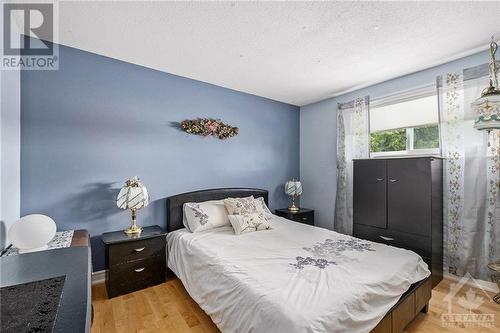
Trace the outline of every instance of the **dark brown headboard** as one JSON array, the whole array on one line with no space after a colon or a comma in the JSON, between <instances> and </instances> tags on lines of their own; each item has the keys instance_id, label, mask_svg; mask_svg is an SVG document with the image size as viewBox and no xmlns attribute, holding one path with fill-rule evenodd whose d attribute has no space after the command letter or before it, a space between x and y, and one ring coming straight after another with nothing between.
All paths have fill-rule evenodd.
<instances>
[{"instance_id":1,"label":"dark brown headboard","mask_svg":"<svg viewBox=\"0 0 500 333\"><path fill-rule=\"evenodd\" d=\"M244 197L251 196L264 198L266 205L268 205L268 190L249 188L220 188L218 189L210 189L184 193L169 197L166 199L167 221L167 230L168 232L183 228L184 228L183 221L183 204L187 202L201 202L211 200L219 200L231 197Z\"/></svg>"}]
</instances>

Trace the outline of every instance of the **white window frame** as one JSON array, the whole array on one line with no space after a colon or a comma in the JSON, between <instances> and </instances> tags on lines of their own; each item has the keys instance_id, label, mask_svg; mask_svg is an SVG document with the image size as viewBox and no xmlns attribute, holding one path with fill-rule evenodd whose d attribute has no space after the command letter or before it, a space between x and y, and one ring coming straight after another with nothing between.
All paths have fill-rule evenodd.
<instances>
[{"instance_id":1,"label":"white window frame","mask_svg":"<svg viewBox=\"0 0 500 333\"><path fill-rule=\"evenodd\" d=\"M369 128L370 158L385 157L417 156L426 155L441 156L441 140L439 115L438 113L439 148L419 149L414 149L414 129L420 127L433 125L435 124L423 124L416 127L412 127L406 128L406 150L401 151L371 152L371 131ZM387 96L382 97L370 102L370 108L375 108L387 105L401 103L405 101L416 99L437 94L434 84L429 84L418 88Z\"/></svg>"}]
</instances>

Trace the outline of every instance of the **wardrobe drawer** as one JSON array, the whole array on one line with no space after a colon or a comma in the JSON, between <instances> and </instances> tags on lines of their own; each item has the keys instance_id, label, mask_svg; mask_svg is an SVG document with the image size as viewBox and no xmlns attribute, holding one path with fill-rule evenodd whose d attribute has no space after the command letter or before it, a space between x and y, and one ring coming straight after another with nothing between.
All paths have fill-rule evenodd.
<instances>
[{"instance_id":1,"label":"wardrobe drawer","mask_svg":"<svg viewBox=\"0 0 500 333\"><path fill-rule=\"evenodd\" d=\"M431 239L428 237L404 233L397 231L379 228L358 224L353 224L353 235L356 237L393 246L407 249L415 252L423 257L431 257Z\"/></svg>"},{"instance_id":2,"label":"wardrobe drawer","mask_svg":"<svg viewBox=\"0 0 500 333\"><path fill-rule=\"evenodd\" d=\"M380 228L354 223L353 226L353 236L359 238L368 240L381 243L386 243L386 241L383 237L388 237L387 229Z\"/></svg>"},{"instance_id":3,"label":"wardrobe drawer","mask_svg":"<svg viewBox=\"0 0 500 333\"><path fill-rule=\"evenodd\" d=\"M130 242L108 245L109 257L109 267L126 263L158 255L164 255L166 241L164 237L157 237L148 239Z\"/></svg>"},{"instance_id":4,"label":"wardrobe drawer","mask_svg":"<svg viewBox=\"0 0 500 333\"><path fill-rule=\"evenodd\" d=\"M431 257L431 238L423 236L389 230L389 232L394 240L392 241L394 246L404 248L413 251L423 257Z\"/></svg>"}]
</instances>

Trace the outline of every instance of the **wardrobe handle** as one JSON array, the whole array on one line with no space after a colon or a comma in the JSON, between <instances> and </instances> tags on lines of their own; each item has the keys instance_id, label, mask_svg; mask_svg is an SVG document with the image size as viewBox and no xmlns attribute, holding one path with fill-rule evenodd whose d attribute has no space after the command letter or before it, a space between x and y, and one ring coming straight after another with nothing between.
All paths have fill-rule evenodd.
<instances>
[{"instance_id":1,"label":"wardrobe handle","mask_svg":"<svg viewBox=\"0 0 500 333\"><path fill-rule=\"evenodd\" d=\"M395 238L387 237L379 235L380 238L387 241L393 241L394 239Z\"/></svg>"},{"instance_id":2,"label":"wardrobe handle","mask_svg":"<svg viewBox=\"0 0 500 333\"><path fill-rule=\"evenodd\" d=\"M377 181L380 182L384 181L384 178L376 178Z\"/></svg>"},{"instance_id":3,"label":"wardrobe handle","mask_svg":"<svg viewBox=\"0 0 500 333\"><path fill-rule=\"evenodd\" d=\"M399 180L395 179L389 179L390 182L393 183L397 182Z\"/></svg>"},{"instance_id":4,"label":"wardrobe handle","mask_svg":"<svg viewBox=\"0 0 500 333\"><path fill-rule=\"evenodd\" d=\"M143 266L142 268L136 269L133 270L138 273L139 273L143 271L144 271L145 268Z\"/></svg>"},{"instance_id":5,"label":"wardrobe handle","mask_svg":"<svg viewBox=\"0 0 500 333\"><path fill-rule=\"evenodd\" d=\"M146 248L144 247L140 247L142 248L137 248L133 250L136 252L140 252L144 250Z\"/></svg>"}]
</instances>

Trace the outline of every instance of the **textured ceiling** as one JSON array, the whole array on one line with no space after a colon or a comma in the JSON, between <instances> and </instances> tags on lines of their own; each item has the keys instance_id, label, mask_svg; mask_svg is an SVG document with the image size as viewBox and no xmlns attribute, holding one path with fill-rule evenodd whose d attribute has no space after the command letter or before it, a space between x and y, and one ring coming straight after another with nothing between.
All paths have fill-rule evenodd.
<instances>
[{"instance_id":1,"label":"textured ceiling","mask_svg":"<svg viewBox=\"0 0 500 333\"><path fill-rule=\"evenodd\" d=\"M304 105L350 90L430 67L486 48L491 35L500 33L500 1L489 2L221 2L61 2L59 9L59 43L171 73L297 105Z\"/></svg>"}]
</instances>

